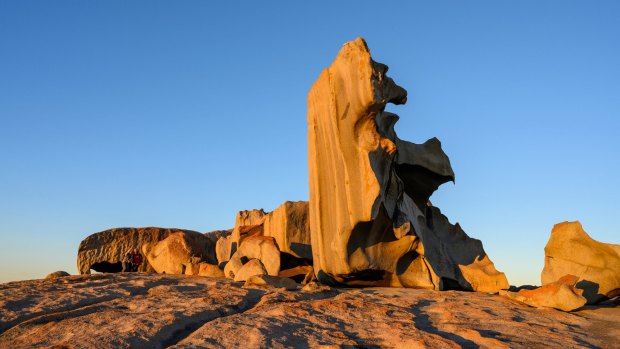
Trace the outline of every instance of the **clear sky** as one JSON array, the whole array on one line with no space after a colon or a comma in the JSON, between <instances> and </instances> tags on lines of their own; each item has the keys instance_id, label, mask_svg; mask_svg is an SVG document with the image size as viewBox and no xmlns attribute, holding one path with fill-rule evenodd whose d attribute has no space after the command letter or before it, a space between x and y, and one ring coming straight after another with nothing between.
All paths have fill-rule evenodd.
<instances>
[{"instance_id":1,"label":"clear sky","mask_svg":"<svg viewBox=\"0 0 620 349\"><path fill-rule=\"evenodd\" d=\"M272 1L25 1L0 1L0 281L43 277L56 269L76 273L77 247L85 236L113 227L162 226L206 231L233 227L236 210L256 208L273 209L286 200L308 200L306 100L308 89L346 41L364 36L375 59L390 66L390 75L410 93L407 105L389 108L402 117L396 128L400 138L420 143L433 136L439 137L456 173L456 184L445 184L431 199L453 222L459 222L470 236L482 239L487 253L512 284L539 284L546 243L554 223L579 219L590 236L601 241L620 243L618 174L620 167L620 1L326 1L322 2Z\"/></svg>"}]
</instances>

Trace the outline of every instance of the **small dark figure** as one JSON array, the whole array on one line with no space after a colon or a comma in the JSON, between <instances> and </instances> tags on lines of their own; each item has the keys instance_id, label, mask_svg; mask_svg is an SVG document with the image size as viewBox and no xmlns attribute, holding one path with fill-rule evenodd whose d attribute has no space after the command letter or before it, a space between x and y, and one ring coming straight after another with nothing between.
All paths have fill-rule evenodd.
<instances>
[{"instance_id":1,"label":"small dark figure","mask_svg":"<svg viewBox=\"0 0 620 349\"><path fill-rule=\"evenodd\" d=\"M132 270L133 272L137 272L139 267L142 263L142 255L139 253L137 248L135 248L133 249L132 260Z\"/></svg>"},{"instance_id":2,"label":"small dark figure","mask_svg":"<svg viewBox=\"0 0 620 349\"><path fill-rule=\"evenodd\" d=\"M127 251L122 260L122 271L125 272L131 272L133 269L132 264L133 254L131 249Z\"/></svg>"}]
</instances>

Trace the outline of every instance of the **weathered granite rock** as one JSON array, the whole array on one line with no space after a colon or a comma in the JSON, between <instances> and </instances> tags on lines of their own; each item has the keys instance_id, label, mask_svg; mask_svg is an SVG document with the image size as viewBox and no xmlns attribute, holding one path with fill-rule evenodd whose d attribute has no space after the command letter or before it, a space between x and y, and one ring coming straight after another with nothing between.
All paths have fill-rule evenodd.
<instances>
[{"instance_id":1,"label":"weathered granite rock","mask_svg":"<svg viewBox=\"0 0 620 349\"><path fill-rule=\"evenodd\" d=\"M211 264L203 262L202 262L200 263L199 264L199 270L197 275L201 276L210 277L224 277L224 273L222 269L221 269L216 265Z\"/></svg>"},{"instance_id":2,"label":"weathered granite rock","mask_svg":"<svg viewBox=\"0 0 620 349\"><path fill-rule=\"evenodd\" d=\"M577 288L584 290L583 295L587 300L588 304L593 304L609 298L620 296L620 245L601 243L591 238L584 230L579 221L558 223L554 226L549 240L545 248L545 264L541 277L543 286L554 282L564 275L569 274L576 275L579 279L576 285Z\"/></svg>"},{"instance_id":3,"label":"weathered granite rock","mask_svg":"<svg viewBox=\"0 0 620 349\"><path fill-rule=\"evenodd\" d=\"M286 277L273 276L267 275L255 275L247 278L244 287L261 286L265 286L279 288L283 288L287 290L296 290L298 285L294 280Z\"/></svg>"},{"instance_id":4,"label":"weathered granite rock","mask_svg":"<svg viewBox=\"0 0 620 349\"><path fill-rule=\"evenodd\" d=\"M281 270L278 276L283 277L290 278L297 282L306 284L304 282L310 275L314 275L314 271L312 266L298 266L293 268Z\"/></svg>"},{"instance_id":5,"label":"weathered granite rock","mask_svg":"<svg viewBox=\"0 0 620 349\"><path fill-rule=\"evenodd\" d=\"M229 259L231 260L227 261L224 267L224 276L230 278L234 278L238 271L242 268L244 264L241 257L238 253L236 253ZM245 258L245 262L247 263L247 258Z\"/></svg>"},{"instance_id":6,"label":"weathered granite rock","mask_svg":"<svg viewBox=\"0 0 620 349\"><path fill-rule=\"evenodd\" d=\"M319 281L331 284L389 286L401 286L442 290L454 288L490 292L496 292L509 286L504 274L497 271L483 249L480 241L468 237L458 225L452 225L438 209L430 205L429 198L439 185L455 179L448 157L441 148L440 142L434 138L420 145L400 140L393 129L399 116L384 111L387 103L402 104L406 102L407 92L386 75L387 66L373 61L364 40L360 38L345 44L330 67L323 71L311 89L308 98L308 118L310 198L309 215L314 265Z\"/></svg>"},{"instance_id":7,"label":"weathered granite rock","mask_svg":"<svg viewBox=\"0 0 620 349\"><path fill-rule=\"evenodd\" d=\"M209 244L210 248L205 251L206 255L206 259L211 263L219 263L217 252L217 244L220 239L230 237L232 234L232 229L227 230L218 230L204 233L205 237L209 240Z\"/></svg>"},{"instance_id":8,"label":"weathered granite rock","mask_svg":"<svg viewBox=\"0 0 620 349\"><path fill-rule=\"evenodd\" d=\"M51 273L46 276L45 279L53 279L70 276L70 274L65 271L58 271Z\"/></svg>"},{"instance_id":9,"label":"weathered granite rock","mask_svg":"<svg viewBox=\"0 0 620 349\"><path fill-rule=\"evenodd\" d=\"M280 269L280 253L278 245L273 237L262 236L254 236L244 239L236 253L242 258L244 257L248 259L259 259L263 264L269 275L278 276Z\"/></svg>"},{"instance_id":10,"label":"weathered granite rock","mask_svg":"<svg viewBox=\"0 0 620 349\"><path fill-rule=\"evenodd\" d=\"M332 289L312 282L301 291L288 291L273 287L244 287L230 279L147 273L118 273L111 274L79 275L56 279L0 283L0 348L78 348L82 349L137 348L371 348L617 348L620 334L620 307L600 305L572 313L530 307L501 297L474 292L437 292L419 289L391 288L356 289Z\"/></svg>"},{"instance_id":11,"label":"weathered granite rock","mask_svg":"<svg viewBox=\"0 0 620 349\"><path fill-rule=\"evenodd\" d=\"M219 238L216 243L216 257L219 266L226 262L230 260L231 256L236 252L236 243L233 247L233 239L232 235L227 236Z\"/></svg>"},{"instance_id":12,"label":"weathered granite rock","mask_svg":"<svg viewBox=\"0 0 620 349\"><path fill-rule=\"evenodd\" d=\"M151 246L167 237L171 234L177 232L189 232L193 234L201 234L197 232L188 230L148 227L146 228L117 228L104 231L90 235L79 244L77 260L79 274L90 274L90 269L100 272L118 272L122 271L122 258L127 251L134 248L139 248L143 253L148 252ZM144 263L140 266L139 271L154 271L146 259Z\"/></svg>"},{"instance_id":13,"label":"weathered granite rock","mask_svg":"<svg viewBox=\"0 0 620 349\"><path fill-rule=\"evenodd\" d=\"M264 266L259 259L251 259L241 267L235 275L234 280L236 282L242 281L246 281L249 277L259 275L266 275L267 271Z\"/></svg>"},{"instance_id":14,"label":"weathered granite rock","mask_svg":"<svg viewBox=\"0 0 620 349\"><path fill-rule=\"evenodd\" d=\"M287 201L273 211L266 215L264 221L264 235L274 237L277 242L281 252L287 253L299 258L312 259L312 254L310 230L308 218L308 202L304 201L299 201L295 202Z\"/></svg>"},{"instance_id":15,"label":"weathered granite rock","mask_svg":"<svg viewBox=\"0 0 620 349\"><path fill-rule=\"evenodd\" d=\"M258 234L262 235L262 225L264 221L266 213L263 209L255 209L249 210L239 211L236 216L236 220L235 225L232 232L232 238L235 248L237 248L245 237L253 235ZM257 230L260 225L260 232Z\"/></svg>"},{"instance_id":16,"label":"weathered granite rock","mask_svg":"<svg viewBox=\"0 0 620 349\"><path fill-rule=\"evenodd\" d=\"M278 276L280 269L280 252L277 244L274 238L258 235L244 239L239 248L225 265L224 268L224 273L225 277L235 278L240 269L251 259L256 259L260 260L266 269L269 275Z\"/></svg>"},{"instance_id":17,"label":"weathered granite rock","mask_svg":"<svg viewBox=\"0 0 620 349\"><path fill-rule=\"evenodd\" d=\"M206 251L215 251L214 242L202 234L196 232L186 231L173 233L163 240L152 246L146 254L146 259L157 273L176 274L183 274L188 265L192 264L196 264L200 261L214 262L208 260L209 253ZM188 271L193 274L194 270Z\"/></svg>"},{"instance_id":18,"label":"weathered granite rock","mask_svg":"<svg viewBox=\"0 0 620 349\"><path fill-rule=\"evenodd\" d=\"M580 308L586 304L586 299L582 296L583 290L574 287L579 278L573 275L566 275L554 282L532 290L523 289L518 292L500 291L500 295L504 296L535 307L549 307L565 311L571 311Z\"/></svg>"}]
</instances>

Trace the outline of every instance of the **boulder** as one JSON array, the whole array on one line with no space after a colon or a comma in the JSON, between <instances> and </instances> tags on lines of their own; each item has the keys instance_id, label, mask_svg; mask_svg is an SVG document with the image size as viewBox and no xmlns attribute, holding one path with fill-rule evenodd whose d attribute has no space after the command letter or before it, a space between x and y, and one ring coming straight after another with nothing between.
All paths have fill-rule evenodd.
<instances>
[{"instance_id":1,"label":"boulder","mask_svg":"<svg viewBox=\"0 0 620 349\"><path fill-rule=\"evenodd\" d=\"M246 281L249 277L257 275L266 275L267 271L261 261L257 259L251 259L239 269L234 278L234 281L238 282L241 281Z\"/></svg>"},{"instance_id":2,"label":"boulder","mask_svg":"<svg viewBox=\"0 0 620 349\"><path fill-rule=\"evenodd\" d=\"M278 245L273 237L253 236L243 240L236 253L240 258L257 259L261 261L270 276L278 276L280 269L280 253Z\"/></svg>"},{"instance_id":3,"label":"boulder","mask_svg":"<svg viewBox=\"0 0 620 349\"><path fill-rule=\"evenodd\" d=\"M266 286L278 288L283 288L287 290L296 290L298 285L294 280L286 277L273 276L267 275L255 275L247 278L244 287L261 286Z\"/></svg>"},{"instance_id":4,"label":"boulder","mask_svg":"<svg viewBox=\"0 0 620 349\"><path fill-rule=\"evenodd\" d=\"M46 276L45 279L53 279L70 276L70 274L64 271L58 271L51 273Z\"/></svg>"},{"instance_id":5,"label":"boulder","mask_svg":"<svg viewBox=\"0 0 620 349\"><path fill-rule=\"evenodd\" d=\"M241 256L237 253L235 253L231 258L225 265L223 271L224 269L224 276L230 278L234 278L238 271L242 268L244 264L241 258ZM247 262L247 258L245 258L246 263Z\"/></svg>"},{"instance_id":6,"label":"boulder","mask_svg":"<svg viewBox=\"0 0 620 349\"><path fill-rule=\"evenodd\" d=\"M219 237L216 243L216 256L218 265L222 265L222 263L229 261L231 257L236 251L236 246L237 245L233 246L233 240L232 235L229 235L225 237Z\"/></svg>"},{"instance_id":7,"label":"boulder","mask_svg":"<svg viewBox=\"0 0 620 349\"><path fill-rule=\"evenodd\" d=\"M211 264L203 262L199 263L199 270L197 274L197 275L201 276L210 277L224 277L224 272L216 265Z\"/></svg>"},{"instance_id":8,"label":"boulder","mask_svg":"<svg viewBox=\"0 0 620 349\"><path fill-rule=\"evenodd\" d=\"M429 197L441 184L455 180L449 159L442 149L440 141L434 138L422 144L416 144L398 139L394 128L399 116L385 111L386 103L403 104L407 99L407 92L386 75L388 68L383 64L373 61L365 41L359 38L345 44L330 67L323 71L310 90L308 97L308 158L310 193L309 213L314 269L320 282L335 285L398 286L441 290L454 289L495 292L509 287L505 275L497 271L485 252L480 241L469 237L458 224L452 225L439 209L430 204Z\"/></svg>"},{"instance_id":9,"label":"boulder","mask_svg":"<svg viewBox=\"0 0 620 349\"><path fill-rule=\"evenodd\" d=\"M264 229L263 236L272 236L277 242L281 252L290 254L296 258L312 259L312 254L310 230L308 218L308 202L304 201L299 201L295 202L287 201L273 211L266 215L263 223Z\"/></svg>"},{"instance_id":10,"label":"boulder","mask_svg":"<svg viewBox=\"0 0 620 349\"><path fill-rule=\"evenodd\" d=\"M204 233L204 237L205 236L209 242L209 246L213 247L206 250L206 259L211 263L219 263L217 252L217 244L220 239L230 237L232 234L232 229L228 230L218 230Z\"/></svg>"},{"instance_id":11,"label":"boulder","mask_svg":"<svg viewBox=\"0 0 620 349\"><path fill-rule=\"evenodd\" d=\"M90 274L91 269L98 272L118 272L122 271L122 258L127 251L134 248L139 248L145 254L155 244L160 241L177 232L185 232L189 234L201 234L197 232L188 230L151 227L145 228L116 228L96 233L89 236L82 241L79 246L77 260L78 270L80 274ZM140 266L139 271L153 271L153 269L145 258L145 262Z\"/></svg>"},{"instance_id":12,"label":"boulder","mask_svg":"<svg viewBox=\"0 0 620 349\"><path fill-rule=\"evenodd\" d=\"M166 238L152 246L146 254L146 259L148 262L157 273L176 274L185 274L188 264L196 264L200 261L215 262L207 260L208 250L214 250L215 246L210 244L213 242L202 234L194 232L186 232L182 231L173 233ZM192 269L187 273L195 273L194 267L190 266Z\"/></svg>"},{"instance_id":13,"label":"boulder","mask_svg":"<svg viewBox=\"0 0 620 349\"><path fill-rule=\"evenodd\" d=\"M577 276L579 280L575 286L583 291L583 295L587 300L588 304L594 304L609 298L613 298L620 295L620 245L601 243L591 238L584 230L579 221L558 223L554 226L549 240L545 248L545 263L541 277L543 286L554 282L564 275L569 274Z\"/></svg>"},{"instance_id":14,"label":"boulder","mask_svg":"<svg viewBox=\"0 0 620 349\"><path fill-rule=\"evenodd\" d=\"M534 307L549 307L568 312L580 308L586 304L586 298L582 297L583 290L576 288L575 285L579 278L573 275L566 275L556 281L547 284L539 288L531 290L523 289L518 292L500 291L500 295L510 298Z\"/></svg>"}]
</instances>

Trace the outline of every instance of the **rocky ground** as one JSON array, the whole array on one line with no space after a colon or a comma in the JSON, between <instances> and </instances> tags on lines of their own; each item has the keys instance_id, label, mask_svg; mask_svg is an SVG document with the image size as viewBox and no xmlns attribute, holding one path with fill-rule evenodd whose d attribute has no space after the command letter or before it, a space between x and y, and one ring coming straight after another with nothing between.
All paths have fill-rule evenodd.
<instances>
[{"instance_id":1,"label":"rocky ground","mask_svg":"<svg viewBox=\"0 0 620 349\"><path fill-rule=\"evenodd\" d=\"M294 291L273 288L247 287L227 279L193 276L137 273L133 274L100 274L0 284L0 348L46 347L63 348L159 348L164 347L251 348L378 347L420 348L620 348L620 301L609 302L605 305L587 307L572 313L543 308L532 308L498 296L481 293L390 288L336 289L325 287L300 287Z\"/></svg>"}]
</instances>

